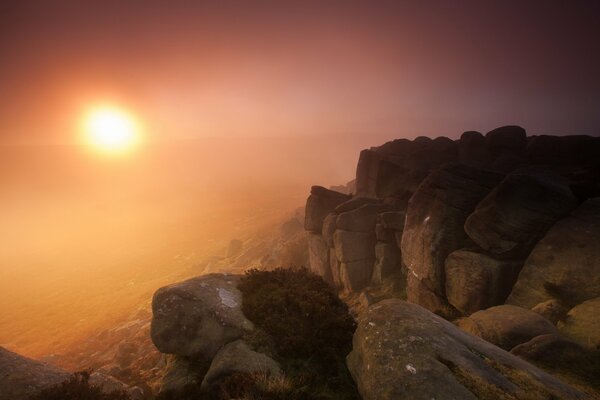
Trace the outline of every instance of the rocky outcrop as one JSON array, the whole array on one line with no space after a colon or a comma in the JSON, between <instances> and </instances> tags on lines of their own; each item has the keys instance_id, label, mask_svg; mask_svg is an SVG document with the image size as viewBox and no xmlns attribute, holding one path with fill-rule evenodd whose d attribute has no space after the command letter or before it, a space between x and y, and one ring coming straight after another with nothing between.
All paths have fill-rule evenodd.
<instances>
[{"instance_id":1,"label":"rocky outcrop","mask_svg":"<svg viewBox=\"0 0 600 400\"><path fill-rule=\"evenodd\" d=\"M589 298L598 296L596 272L587 280L579 278L586 275L570 271L595 270L594 260L600 259L593 245L597 223L590 213L591 195L600 194L600 139L584 136L569 137L527 136L523 127L505 126L486 133L465 132L457 142L446 138L430 139L421 136L413 140L399 139L361 152L356 174L356 195L342 202L341 195L314 189L307 203L307 213L315 208L315 197L331 197L341 202L336 206L318 207L306 229L324 240L312 239L313 269L338 288L351 294L384 286L388 278L405 272L406 295L409 300L447 317L470 314L506 302L532 309L556 323L571 308ZM544 278L545 264L550 264L548 279ZM585 199L588 206L573 212ZM558 235L573 237L574 240L561 240ZM576 230L591 232L587 237ZM330 251L324 252L323 240ZM578 262L566 262L569 257Z\"/></svg>"},{"instance_id":2,"label":"rocky outcrop","mask_svg":"<svg viewBox=\"0 0 600 400\"><path fill-rule=\"evenodd\" d=\"M479 311L466 318L458 320L458 326L462 329L476 336L478 336L506 350L510 350L516 346L526 342L537 336L547 334L557 334L557 329L552 323L533 311L510 305L500 305L484 310Z\"/></svg>"},{"instance_id":3,"label":"rocky outcrop","mask_svg":"<svg viewBox=\"0 0 600 400\"><path fill-rule=\"evenodd\" d=\"M437 400L494 398L501 399L584 399L585 395L572 388L517 357L481 339L462 331L452 324L417 305L394 299L390 299L374 304L360 316L353 342L353 349L347 359L348 368L356 382L363 400L410 399Z\"/></svg>"},{"instance_id":4,"label":"rocky outcrop","mask_svg":"<svg viewBox=\"0 0 600 400\"><path fill-rule=\"evenodd\" d=\"M407 295L409 301L416 302L425 294L417 293L412 289L429 290L432 296L438 297L440 305L445 303L445 273L444 264L447 256L452 252L464 246L469 242L463 227L466 219L484 196L491 191L501 178L497 174L468 167L458 164L453 164L434 171L423 182L411 198L406 213L406 220L401 241L402 259L413 279L419 280L422 285L410 285Z\"/></svg>"}]
</instances>

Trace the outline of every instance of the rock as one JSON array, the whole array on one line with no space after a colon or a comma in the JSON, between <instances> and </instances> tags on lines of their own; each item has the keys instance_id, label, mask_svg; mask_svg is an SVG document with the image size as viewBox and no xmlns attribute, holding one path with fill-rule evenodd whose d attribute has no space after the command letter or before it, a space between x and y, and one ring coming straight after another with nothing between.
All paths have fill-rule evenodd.
<instances>
[{"instance_id":1,"label":"rock","mask_svg":"<svg viewBox=\"0 0 600 400\"><path fill-rule=\"evenodd\" d=\"M374 232L352 232L338 229L334 234L334 244L336 256L340 262L345 263L367 259L371 260L375 260L375 251L374 247L376 242Z\"/></svg>"},{"instance_id":2,"label":"rock","mask_svg":"<svg viewBox=\"0 0 600 400\"><path fill-rule=\"evenodd\" d=\"M531 309L532 311L537 313L551 322L556 325L557 323L565 317L569 309L555 299L551 299L538 304Z\"/></svg>"},{"instance_id":3,"label":"rock","mask_svg":"<svg viewBox=\"0 0 600 400\"><path fill-rule=\"evenodd\" d=\"M486 152L491 160L490 168L496 171L507 173L526 163L526 152L527 140L526 131L522 128L518 126L503 126L487 133L485 137L486 145Z\"/></svg>"},{"instance_id":4,"label":"rock","mask_svg":"<svg viewBox=\"0 0 600 400\"><path fill-rule=\"evenodd\" d=\"M360 154L356 176L357 194L367 197L386 198L391 196L407 200L430 171L447 163L457 161L457 143L445 137L440 137L433 140L425 137L419 137L412 141L401 139L386 143L378 148L369 150L363 150Z\"/></svg>"},{"instance_id":5,"label":"rock","mask_svg":"<svg viewBox=\"0 0 600 400\"><path fill-rule=\"evenodd\" d=\"M321 235L310 232L307 232L309 256L310 270L314 273L322 277L326 282L332 282L331 271L329 263L329 248Z\"/></svg>"},{"instance_id":6,"label":"rock","mask_svg":"<svg viewBox=\"0 0 600 400\"><path fill-rule=\"evenodd\" d=\"M241 308L242 294L237 288L239 276L219 274L211 274L188 280L161 288L154 294L152 305L153 315L151 327L151 338L157 348L163 353L211 359L222 346L239 338L245 333L253 330L253 324L243 314Z\"/></svg>"},{"instance_id":7,"label":"rock","mask_svg":"<svg viewBox=\"0 0 600 400\"><path fill-rule=\"evenodd\" d=\"M213 360L208 371L204 377L201 384L201 389L207 391L220 380L230 376L235 373L249 373L263 372L273 377L277 377L281 376L281 368L277 362L264 354L256 352L250 349L245 342L241 340L237 340L224 346L217 354Z\"/></svg>"},{"instance_id":8,"label":"rock","mask_svg":"<svg viewBox=\"0 0 600 400\"><path fill-rule=\"evenodd\" d=\"M503 399L584 399L584 395L523 360L459 329L454 325L419 306L396 299L388 299L373 305L359 317L358 326L353 339L353 350L347 358L347 364L363 400L410 400Z\"/></svg>"},{"instance_id":9,"label":"rock","mask_svg":"<svg viewBox=\"0 0 600 400\"><path fill-rule=\"evenodd\" d=\"M322 230L323 221L326 216L335 209L335 207L351 198L349 195L329 190L319 186L313 186L311 189L311 195L308 197L305 210L305 219L304 226L305 230L313 232L320 233Z\"/></svg>"},{"instance_id":10,"label":"rock","mask_svg":"<svg viewBox=\"0 0 600 400\"><path fill-rule=\"evenodd\" d=\"M341 271L340 273L341 266L339 261L336 256L334 251L331 248L329 252L330 262L330 266L332 278L333 286L336 288L340 288L343 286L341 278Z\"/></svg>"},{"instance_id":11,"label":"rock","mask_svg":"<svg viewBox=\"0 0 600 400\"><path fill-rule=\"evenodd\" d=\"M522 263L506 260L498 260L488 255L464 249L452 252L445 260L446 286L446 295L449 303L463 314L468 315L479 310L504 303L513 286Z\"/></svg>"},{"instance_id":12,"label":"rock","mask_svg":"<svg viewBox=\"0 0 600 400\"><path fill-rule=\"evenodd\" d=\"M547 334L538 336L523 344L517 346L511 350L511 353L537 365L556 376L560 377L564 382L571 383L582 389L587 389L591 398L597 398L598 392L594 393L593 390L598 387L598 378L600 375L600 352L597 350L589 350L574 342L564 337L554 334Z\"/></svg>"},{"instance_id":13,"label":"rock","mask_svg":"<svg viewBox=\"0 0 600 400\"><path fill-rule=\"evenodd\" d=\"M567 358L572 359L577 359L581 353L586 352L583 347L576 343L556 334L543 334L535 337L528 341L513 348L510 352L529 361L533 361L549 363L553 364L567 361Z\"/></svg>"},{"instance_id":14,"label":"rock","mask_svg":"<svg viewBox=\"0 0 600 400\"><path fill-rule=\"evenodd\" d=\"M340 279L343 289L352 292L358 292L366 287L370 283L373 272L374 260L370 259L364 259L351 262L342 262L340 265Z\"/></svg>"},{"instance_id":15,"label":"rock","mask_svg":"<svg viewBox=\"0 0 600 400\"><path fill-rule=\"evenodd\" d=\"M60 383L68 379L71 374L66 371L14 353L0 346L0 400L25 400L43 389Z\"/></svg>"},{"instance_id":16,"label":"rock","mask_svg":"<svg viewBox=\"0 0 600 400\"><path fill-rule=\"evenodd\" d=\"M445 318L450 320L456 318L460 313L447 303L446 299L438 295L432 291L417 277L411 271L407 271L406 284L406 289L407 299L413 303L418 304L430 311Z\"/></svg>"},{"instance_id":17,"label":"rock","mask_svg":"<svg viewBox=\"0 0 600 400\"><path fill-rule=\"evenodd\" d=\"M174 398L178 398L188 387L197 387L200 383L202 379L202 375L206 372L206 365L202 364L199 365L195 362L185 357L174 355L167 356L167 362L159 391L160 395L168 393Z\"/></svg>"},{"instance_id":18,"label":"rock","mask_svg":"<svg viewBox=\"0 0 600 400\"><path fill-rule=\"evenodd\" d=\"M374 232L378 216L379 213L383 210L384 206L377 204L365 204L353 210L341 213L337 216L336 227L339 229L356 232Z\"/></svg>"},{"instance_id":19,"label":"rock","mask_svg":"<svg viewBox=\"0 0 600 400\"><path fill-rule=\"evenodd\" d=\"M465 246L467 238L463 228L465 220L483 197L497 184L501 177L494 173L474 169L463 165L453 164L439 169L431 173L411 198L406 213L406 219L401 241L402 260L412 275L422 281L422 287L432 292L443 300L445 296L445 284L444 261L451 252ZM416 302L417 295L408 290L409 301Z\"/></svg>"},{"instance_id":20,"label":"rock","mask_svg":"<svg viewBox=\"0 0 600 400\"><path fill-rule=\"evenodd\" d=\"M395 243L396 241L396 233L397 231L390 229L385 228L383 225L378 223L375 227L375 233L377 241L388 243Z\"/></svg>"},{"instance_id":21,"label":"rock","mask_svg":"<svg viewBox=\"0 0 600 400\"><path fill-rule=\"evenodd\" d=\"M0 346L0 400L26 400L38 393L42 390L52 386L58 385L68 380L73 375L69 372L61 369L20 355L4 348ZM140 388L135 387L131 388L122 382L108 375L99 372L95 372L90 375L89 384L99 387L102 392L107 394L116 391L126 391L133 400L140 400Z\"/></svg>"},{"instance_id":22,"label":"rock","mask_svg":"<svg viewBox=\"0 0 600 400\"><path fill-rule=\"evenodd\" d=\"M476 168L485 168L489 162L489 156L486 147L486 141L484 137L481 133L474 131L469 131L462 134L459 142L458 155L458 162L465 165Z\"/></svg>"},{"instance_id":23,"label":"rock","mask_svg":"<svg viewBox=\"0 0 600 400\"><path fill-rule=\"evenodd\" d=\"M570 308L586 300L600 296L600 229L600 197L586 201L580 206L568 217L557 222L537 244L527 259L509 298L506 303L517 305L526 308L531 308L542 302L553 299L557 299L564 305Z\"/></svg>"},{"instance_id":24,"label":"rock","mask_svg":"<svg viewBox=\"0 0 600 400\"><path fill-rule=\"evenodd\" d=\"M365 205L372 205L381 204L381 201L377 199L366 197L357 197L352 198L337 206L334 210L335 213L338 214L354 210L361 207Z\"/></svg>"},{"instance_id":25,"label":"rock","mask_svg":"<svg viewBox=\"0 0 600 400\"><path fill-rule=\"evenodd\" d=\"M401 270L400 255L400 249L395 244L385 243L377 243L375 246L375 250L376 260L373 271L372 280L373 284L381 284L385 278Z\"/></svg>"},{"instance_id":26,"label":"rock","mask_svg":"<svg viewBox=\"0 0 600 400\"><path fill-rule=\"evenodd\" d=\"M527 155L529 163L534 164L561 166L576 166L581 167L598 166L599 161L598 156L600 153L600 138L582 135L556 136L542 135L530 138L527 147Z\"/></svg>"},{"instance_id":27,"label":"rock","mask_svg":"<svg viewBox=\"0 0 600 400\"><path fill-rule=\"evenodd\" d=\"M243 244L241 240L236 239L232 239L229 244L226 257L228 258L237 256L241 253L243 248Z\"/></svg>"},{"instance_id":28,"label":"rock","mask_svg":"<svg viewBox=\"0 0 600 400\"><path fill-rule=\"evenodd\" d=\"M600 296L586 301L576 306L568 312L566 318L558 323L558 327L561 333L566 335L581 345L589 349L596 350L600 350Z\"/></svg>"},{"instance_id":29,"label":"rock","mask_svg":"<svg viewBox=\"0 0 600 400\"><path fill-rule=\"evenodd\" d=\"M336 229L336 224L337 214L333 213L329 213L325 218L323 224L322 232L322 236L326 243L328 247L334 247L333 240L333 235Z\"/></svg>"},{"instance_id":30,"label":"rock","mask_svg":"<svg viewBox=\"0 0 600 400\"><path fill-rule=\"evenodd\" d=\"M502 348L506 350L510 350L516 346L526 342L537 336L545 334L556 334L558 329L549 321L532 311L510 305L500 305L484 310L476 312L469 317L458 320L457 325L462 329Z\"/></svg>"},{"instance_id":31,"label":"rock","mask_svg":"<svg viewBox=\"0 0 600 400\"><path fill-rule=\"evenodd\" d=\"M378 218L378 222L383 226L383 228L392 230L397 231L403 231L406 217L405 212L399 211L389 211L379 214Z\"/></svg>"},{"instance_id":32,"label":"rock","mask_svg":"<svg viewBox=\"0 0 600 400\"><path fill-rule=\"evenodd\" d=\"M480 203L472 214L467 219L464 227L468 235L478 246L494 255L516 258L527 256L535 244L557 220L566 216L577 206L577 201L570 189L566 180L558 176L538 171L528 170L523 170L512 173L508 176Z\"/></svg>"}]
</instances>

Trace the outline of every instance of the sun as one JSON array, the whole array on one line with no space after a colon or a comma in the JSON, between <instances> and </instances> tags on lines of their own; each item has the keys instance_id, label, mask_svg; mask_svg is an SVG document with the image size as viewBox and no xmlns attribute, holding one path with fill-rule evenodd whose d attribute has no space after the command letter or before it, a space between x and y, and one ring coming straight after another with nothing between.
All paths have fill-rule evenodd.
<instances>
[{"instance_id":1,"label":"sun","mask_svg":"<svg viewBox=\"0 0 600 400\"><path fill-rule=\"evenodd\" d=\"M125 153L134 148L139 141L139 125L131 114L121 109L114 107L97 107L88 112L84 119L84 132L87 143L94 149L101 152L115 154Z\"/></svg>"}]
</instances>

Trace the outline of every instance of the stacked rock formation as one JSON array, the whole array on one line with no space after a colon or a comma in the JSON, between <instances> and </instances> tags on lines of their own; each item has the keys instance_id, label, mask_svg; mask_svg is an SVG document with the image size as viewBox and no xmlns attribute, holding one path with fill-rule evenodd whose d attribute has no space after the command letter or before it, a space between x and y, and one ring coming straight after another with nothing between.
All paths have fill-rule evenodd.
<instances>
[{"instance_id":1,"label":"stacked rock formation","mask_svg":"<svg viewBox=\"0 0 600 400\"><path fill-rule=\"evenodd\" d=\"M600 216L600 138L585 136L527 136L523 127L505 126L484 134L466 131L459 140L419 138L412 140L400 139L361 152L356 172L356 194L351 196L314 186L307 202L305 226L308 236L311 269L346 293L358 293L384 283L389 276L401 270L406 273L406 299L447 318L464 317L485 310L507 303L540 314L565 334L582 345L593 348L599 345L597 303L600 296Z\"/></svg>"}]
</instances>

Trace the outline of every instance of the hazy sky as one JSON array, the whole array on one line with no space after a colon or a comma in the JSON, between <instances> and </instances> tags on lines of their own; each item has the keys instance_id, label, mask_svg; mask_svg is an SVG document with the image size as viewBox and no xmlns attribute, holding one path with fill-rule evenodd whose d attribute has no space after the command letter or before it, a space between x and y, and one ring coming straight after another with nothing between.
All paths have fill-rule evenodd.
<instances>
[{"instance_id":1,"label":"hazy sky","mask_svg":"<svg viewBox=\"0 0 600 400\"><path fill-rule=\"evenodd\" d=\"M0 7L0 143L72 143L78 119L87 108L106 101L136 112L151 136L160 139L185 136L262 135L391 135L412 137L419 134L455 136L468 129L487 130L508 123L522 124L532 133L600 133L600 2L596 1L346 1L239 1L3 0Z\"/></svg>"}]
</instances>

